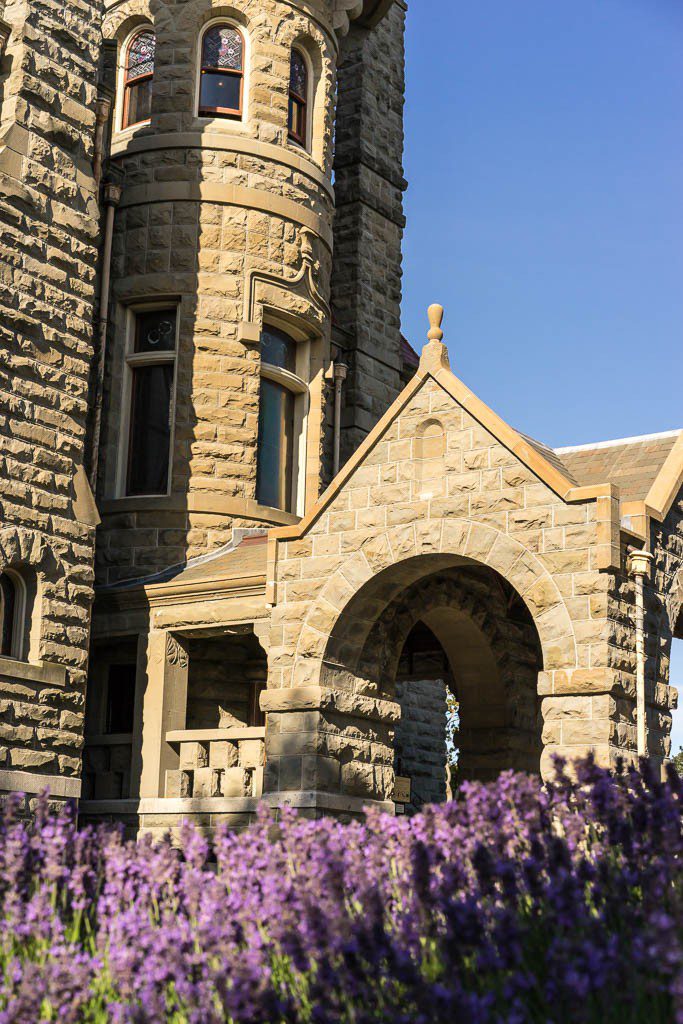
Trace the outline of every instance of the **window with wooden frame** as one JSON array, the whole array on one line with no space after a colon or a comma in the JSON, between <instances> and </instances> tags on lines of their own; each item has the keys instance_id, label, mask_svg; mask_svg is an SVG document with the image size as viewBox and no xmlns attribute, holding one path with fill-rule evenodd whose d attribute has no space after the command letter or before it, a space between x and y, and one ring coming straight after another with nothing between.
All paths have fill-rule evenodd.
<instances>
[{"instance_id":1,"label":"window with wooden frame","mask_svg":"<svg viewBox=\"0 0 683 1024\"><path fill-rule=\"evenodd\" d=\"M126 49L124 69L124 90L122 128L128 128L149 121L151 116L152 94L155 61L156 39L154 32L149 28L144 28L131 38Z\"/></svg>"},{"instance_id":2,"label":"window with wooden frame","mask_svg":"<svg viewBox=\"0 0 683 1024\"><path fill-rule=\"evenodd\" d=\"M259 504L284 511L300 513L304 488L300 477L305 461L305 422L308 392L306 364L308 357L308 346L304 343L298 343L283 331L275 327L264 325L261 340L261 373L257 454L257 474L256 497Z\"/></svg>"},{"instance_id":3,"label":"window with wooden frame","mask_svg":"<svg viewBox=\"0 0 683 1024\"><path fill-rule=\"evenodd\" d=\"M306 148L307 142L308 102L309 79L308 66L306 60L301 51L295 48L291 52L288 118L288 124L289 138Z\"/></svg>"},{"instance_id":4,"label":"window with wooden frame","mask_svg":"<svg viewBox=\"0 0 683 1024\"><path fill-rule=\"evenodd\" d=\"M223 117L238 119L242 117L244 94L244 39L240 30L229 24L211 25L204 34L202 41L199 92L199 115Z\"/></svg>"},{"instance_id":5,"label":"window with wooden frame","mask_svg":"<svg viewBox=\"0 0 683 1024\"><path fill-rule=\"evenodd\" d=\"M170 475L170 453L173 421L175 372L177 353L177 307L167 307L141 310L132 313L132 343L126 356L128 417L128 442L125 472L125 494L156 496L168 494Z\"/></svg>"}]
</instances>

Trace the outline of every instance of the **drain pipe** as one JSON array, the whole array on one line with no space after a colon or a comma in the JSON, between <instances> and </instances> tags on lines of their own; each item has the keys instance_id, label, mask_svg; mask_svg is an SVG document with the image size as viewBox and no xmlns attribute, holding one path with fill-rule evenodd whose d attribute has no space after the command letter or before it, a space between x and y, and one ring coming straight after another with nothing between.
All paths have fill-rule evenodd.
<instances>
[{"instance_id":1,"label":"drain pipe","mask_svg":"<svg viewBox=\"0 0 683 1024\"><path fill-rule=\"evenodd\" d=\"M111 263L114 222L116 208L120 200L122 191L118 185L106 184L104 190L104 202L106 207L104 233L98 325L98 360L95 386L91 457L89 480L93 494L95 494L98 468L103 396L103 387L106 357L106 342L107 338Z\"/></svg>"},{"instance_id":2,"label":"drain pipe","mask_svg":"<svg viewBox=\"0 0 683 1024\"><path fill-rule=\"evenodd\" d=\"M636 632L636 689L637 711L637 750L639 758L647 756L647 730L645 684L645 662L646 658L645 643L644 580L650 577L651 566L653 561L653 556L648 550L632 550L630 554L629 567L635 581L636 614L635 618Z\"/></svg>"},{"instance_id":3,"label":"drain pipe","mask_svg":"<svg viewBox=\"0 0 683 1024\"><path fill-rule=\"evenodd\" d=\"M347 377L348 369L346 365L334 362L334 434L333 457L333 478L337 476L340 468L341 421L342 403L342 386Z\"/></svg>"}]
</instances>

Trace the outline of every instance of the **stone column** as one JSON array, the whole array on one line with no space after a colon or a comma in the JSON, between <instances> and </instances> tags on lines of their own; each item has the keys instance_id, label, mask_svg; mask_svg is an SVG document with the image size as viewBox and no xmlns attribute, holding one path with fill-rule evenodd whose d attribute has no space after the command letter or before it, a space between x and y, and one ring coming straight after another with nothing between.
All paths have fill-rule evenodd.
<instances>
[{"instance_id":1,"label":"stone column","mask_svg":"<svg viewBox=\"0 0 683 1024\"><path fill-rule=\"evenodd\" d=\"M393 812L394 766L394 728L400 716L400 707L397 703L326 686L307 686L288 689L270 689L262 694L261 705L266 714L266 765L264 790L273 805L286 804L316 813L361 814L365 806L378 805Z\"/></svg>"},{"instance_id":2,"label":"stone column","mask_svg":"<svg viewBox=\"0 0 683 1024\"><path fill-rule=\"evenodd\" d=\"M140 784L140 798L158 798L164 796L166 771L178 769L178 755L166 742L165 738L168 731L185 729L189 659L183 642L167 631L154 631L149 634L147 650L147 677L143 700L142 745Z\"/></svg>"}]
</instances>

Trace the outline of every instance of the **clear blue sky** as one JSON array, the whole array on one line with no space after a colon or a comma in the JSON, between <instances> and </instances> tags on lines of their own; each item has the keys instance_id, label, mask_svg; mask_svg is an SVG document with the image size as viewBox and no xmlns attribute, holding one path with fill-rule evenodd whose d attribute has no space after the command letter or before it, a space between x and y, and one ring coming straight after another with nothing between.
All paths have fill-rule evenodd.
<instances>
[{"instance_id":1,"label":"clear blue sky","mask_svg":"<svg viewBox=\"0 0 683 1024\"><path fill-rule=\"evenodd\" d=\"M411 0L407 39L406 175L410 183L406 201L404 331L418 350L425 335L425 307L435 300L446 306L446 331L453 368L465 382L512 425L552 445L577 444L683 427L683 3L679 0ZM673 681L683 688L683 650L675 650ZM683 711L675 716L674 745L683 744Z\"/></svg>"}]
</instances>

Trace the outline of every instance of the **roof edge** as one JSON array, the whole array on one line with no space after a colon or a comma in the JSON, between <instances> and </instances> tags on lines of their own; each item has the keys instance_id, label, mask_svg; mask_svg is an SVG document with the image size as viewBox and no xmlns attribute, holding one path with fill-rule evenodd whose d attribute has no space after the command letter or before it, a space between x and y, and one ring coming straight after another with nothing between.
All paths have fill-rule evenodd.
<instances>
[{"instance_id":1,"label":"roof edge","mask_svg":"<svg viewBox=\"0 0 683 1024\"><path fill-rule=\"evenodd\" d=\"M634 436L611 440L584 444L580 445L555 447L552 450L559 455L567 453L603 449L629 444L678 436L683 434L683 428L680 428L672 430Z\"/></svg>"}]
</instances>

